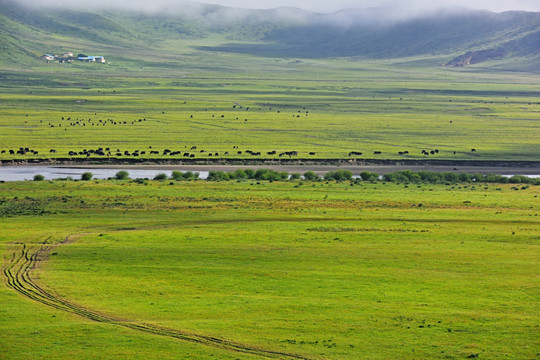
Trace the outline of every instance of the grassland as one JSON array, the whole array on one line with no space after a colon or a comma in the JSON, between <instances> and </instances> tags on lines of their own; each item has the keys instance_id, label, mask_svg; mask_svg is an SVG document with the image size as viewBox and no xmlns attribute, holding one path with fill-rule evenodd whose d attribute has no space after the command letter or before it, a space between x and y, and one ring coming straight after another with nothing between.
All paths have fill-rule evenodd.
<instances>
[{"instance_id":1,"label":"grassland","mask_svg":"<svg viewBox=\"0 0 540 360\"><path fill-rule=\"evenodd\" d=\"M441 359L486 358L529 359L538 355L538 266L539 186L479 184L449 185L317 182L148 182L144 185L128 181L47 181L0 183L0 248L4 262L4 284L10 264L25 262L23 253L30 255L42 249L28 275L21 278L24 286L35 284L55 301L47 306L22 295L9 286L0 287L0 341L3 357L11 359L67 358L178 359L264 359L272 351L310 359ZM257 351L248 354L215 344L203 345L191 341L197 336L210 337ZM139 326L168 332L160 335L140 330ZM183 340L170 334L183 334Z\"/></svg>"},{"instance_id":2,"label":"grassland","mask_svg":"<svg viewBox=\"0 0 540 360\"><path fill-rule=\"evenodd\" d=\"M428 184L418 183L273 181L68 181L0 182L0 248L3 284L0 288L0 359L408 359L531 359L539 356L539 186L522 184ZM515 57L461 69L438 67L458 54L386 60L274 58L212 51L230 43L236 34L254 49L264 29L245 27L230 32L205 30L200 24L132 14L10 11L2 8L0 46L7 54L0 59L0 163L86 159L90 162L144 160L148 162L217 159L234 163L281 159L279 153L296 151L297 167L310 160L374 159L378 160L437 159L456 161L539 161L540 80L534 57ZM105 55L108 64L49 63L37 59L42 54L68 51ZM86 152L103 148L106 155ZM530 69L531 73L501 69ZM9 154L23 147L24 154Z\"/></svg>"},{"instance_id":3,"label":"grassland","mask_svg":"<svg viewBox=\"0 0 540 360\"><path fill-rule=\"evenodd\" d=\"M0 161L86 158L83 150L110 149L105 155L90 155L96 162L111 158L132 160L134 150L139 150L137 159L164 158L178 162L188 151L196 160L215 159L278 159L280 153L296 151L299 159L349 159L350 152L363 153L353 157L363 159L442 159L454 161L537 160L540 153L538 125L540 103L538 60L535 44L538 17L535 13L492 14L472 11L428 21L429 27L420 18L389 29L353 27L349 33L316 21L301 26L271 11L253 11L232 19L228 9L216 7L184 12L171 8L166 14L108 10L39 9L20 5L12 1L0 0L0 46L6 54L0 60ZM507 57L460 69L438 66L477 47L508 50ZM45 62L39 58L46 53L61 54L68 52L106 56L107 64ZM257 49L266 48L265 56L256 56ZM21 154L9 154L21 148L31 150ZM241 47L245 53L235 53L233 47ZM177 155L162 155L167 148ZM260 155L245 154L248 149Z\"/></svg>"},{"instance_id":4,"label":"grassland","mask_svg":"<svg viewBox=\"0 0 540 360\"><path fill-rule=\"evenodd\" d=\"M479 67L461 70L423 66L421 60L365 62L355 61L274 59L194 52L181 59L161 59L155 63L121 59L110 64L36 64L28 69L5 67L0 84L1 120L0 160L25 159L70 158L69 151L81 152L85 149L109 148L112 158L131 159L123 153L139 150L139 158L185 159L186 151L198 159L278 159L281 152L296 151L301 159L348 159L351 151L362 152L354 158L395 159L502 160L535 160L540 152L538 124L539 104L538 75L523 73L492 73ZM17 151L21 147L37 151L10 155L9 149ZM161 153L166 149L180 152L172 157ZM440 150L437 154L425 156L422 151ZM245 154L247 149L262 155ZM92 159L108 158L91 154ZM152 149L160 154L148 154Z\"/></svg>"}]
</instances>

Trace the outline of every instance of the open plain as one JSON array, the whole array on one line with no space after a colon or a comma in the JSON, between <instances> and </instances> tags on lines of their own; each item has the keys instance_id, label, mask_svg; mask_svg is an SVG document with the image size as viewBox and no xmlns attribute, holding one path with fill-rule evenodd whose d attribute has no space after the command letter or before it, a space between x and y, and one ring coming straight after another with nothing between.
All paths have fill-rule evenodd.
<instances>
[{"instance_id":1,"label":"open plain","mask_svg":"<svg viewBox=\"0 0 540 360\"><path fill-rule=\"evenodd\" d=\"M84 168L84 175L49 179L38 173L29 181L0 181L0 249L2 285L0 289L0 359L46 359L306 359L535 359L539 357L540 181L512 175L540 175L540 84L538 39L540 20L538 13L514 12L500 14L474 10L441 12L437 18L413 18L389 24L380 9L367 15L349 11L337 15L352 20L350 29L332 25L335 14L323 15L288 8L290 17L281 18L280 11L241 11L207 5L192 13L154 13L112 9L32 8L13 0L0 0L0 175L9 166L64 166ZM135 169L176 170L150 178L129 178ZM122 170L107 180L93 178L92 170L107 168ZM209 171L209 180L198 179L190 172Z\"/></svg>"},{"instance_id":2,"label":"open plain","mask_svg":"<svg viewBox=\"0 0 540 360\"><path fill-rule=\"evenodd\" d=\"M534 358L537 351L538 266L539 186L483 184L423 185L361 182L351 183L293 181L277 182L146 181L106 181L15 182L0 184L1 246L4 262L0 328L3 353L9 359L47 358L200 359L297 358L301 359L480 358Z\"/></svg>"},{"instance_id":3,"label":"open plain","mask_svg":"<svg viewBox=\"0 0 540 360\"><path fill-rule=\"evenodd\" d=\"M80 64L54 64L52 72L2 72L0 95L2 110L0 160L4 162L56 159L65 162L83 159L101 162L120 160L127 162L159 159L172 162L230 160L263 161L304 160L446 160L450 161L537 160L540 152L538 125L539 100L538 76L527 74L491 74L482 71L433 68L396 67L386 64L316 60L292 65L288 74L265 74L268 63L258 64L260 73L247 78L229 73L217 73L204 79L199 73L185 78L166 70L161 78L143 70L133 70L123 77L107 68L80 69Z\"/></svg>"}]
</instances>

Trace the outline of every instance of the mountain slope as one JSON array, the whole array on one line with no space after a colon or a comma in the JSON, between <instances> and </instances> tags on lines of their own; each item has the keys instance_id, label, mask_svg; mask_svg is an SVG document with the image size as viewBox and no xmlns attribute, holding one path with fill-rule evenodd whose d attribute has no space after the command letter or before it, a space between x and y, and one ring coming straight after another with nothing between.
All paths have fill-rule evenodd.
<instances>
[{"instance_id":1,"label":"mountain slope","mask_svg":"<svg viewBox=\"0 0 540 360\"><path fill-rule=\"evenodd\" d=\"M263 43L255 45L247 44L227 44L211 50L242 52L263 55L276 55L288 57L330 57L357 56L369 58L396 58L409 56L451 54L472 49L485 49L496 48L515 55L539 54L540 50L538 43L538 32L540 28L540 14L515 12L499 14L487 12L471 11L465 14L439 14L429 17L411 19L394 23L373 25L369 23L358 22L346 27L330 22L315 22L305 25L296 26L292 25L281 29L273 29L265 34Z\"/></svg>"},{"instance_id":2,"label":"mountain slope","mask_svg":"<svg viewBox=\"0 0 540 360\"><path fill-rule=\"evenodd\" d=\"M351 57L382 59L421 56L447 56L451 58L471 51L494 50L502 52L505 57L527 57L538 60L540 52L540 13L516 12L497 13L459 9L448 10L407 18L401 17L396 9L349 10L331 14L318 14L290 8L282 8L271 10L242 10L213 5L193 5L182 10L165 13L140 13L121 10L83 10L26 8L10 0L0 0L0 48L11 56L11 60L23 63L48 51L67 49L77 43L88 49L108 48L121 50L128 49L135 51L139 48L153 49L166 42L190 41L190 46L197 50L243 53L260 56L308 58ZM186 47L176 46L172 49L180 54ZM206 39L222 39L207 43ZM192 44L200 39L200 44Z\"/></svg>"}]
</instances>

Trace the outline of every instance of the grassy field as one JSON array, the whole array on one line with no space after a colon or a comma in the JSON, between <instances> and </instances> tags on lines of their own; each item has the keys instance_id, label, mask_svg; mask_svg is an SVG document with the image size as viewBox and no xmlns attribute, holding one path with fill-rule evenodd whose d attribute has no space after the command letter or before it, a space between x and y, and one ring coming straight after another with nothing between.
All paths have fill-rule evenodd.
<instances>
[{"instance_id":1,"label":"grassy field","mask_svg":"<svg viewBox=\"0 0 540 360\"><path fill-rule=\"evenodd\" d=\"M181 181L123 180L0 182L0 249L3 284L0 288L0 359L345 359L532 359L538 357L540 201L539 185L465 183L427 184L419 183L304 181ZM101 14L20 10L11 4L0 9L0 46L6 54L0 60L0 164L48 159L131 160L242 160L257 160L300 159L298 166L310 160L377 159L382 160L418 159L539 161L540 79L533 53L457 69L438 66L461 54L461 47L443 46L457 53L438 50L440 43L426 40L420 56L389 60L369 60L357 58L274 58L214 51L238 41L245 47L260 47L265 29L247 22L247 27L206 29L201 22L106 11ZM62 54L69 51L105 56L107 64L45 62L38 59L44 53ZM503 35L483 29L503 45L535 27L518 22ZM375 44L393 56L409 49L401 42L396 48ZM444 38L464 40L452 32ZM452 23L448 30L464 30Z\"/></svg>"},{"instance_id":2,"label":"grassy field","mask_svg":"<svg viewBox=\"0 0 540 360\"><path fill-rule=\"evenodd\" d=\"M0 346L5 359L84 359L107 358L138 359L254 359L271 357L294 359L446 359L481 358L533 359L538 355L538 298L540 205L538 186L479 184L441 185L329 182L149 182L145 185L127 181L46 181L0 183L0 250L4 259L3 274L5 286L0 288Z\"/></svg>"},{"instance_id":3,"label":"grassy field","mask_svg":"<svg viewBox=\"0 0 540 360\"><path fill-rule=\"evenodd\" d=\"M69 158L69 151L80 153L85 150L110 149L103 155L90 154L91 158L108 158L131 159L136 149L140 158L185 159L187 153L197 159L219 158L242 159L279 159L279 153L296 151L301 159L348 159L351 152L361 152L353 158L396 159L505 160L535 160L540 152L538 120L539 108L538 74L491 72L478 67L461 70L422 66L422 60L365 62L361 61L272 59L220 54L215 56L196 52L167 66L167 58L155 64L123 60L106 64L36 64L28 69L6 68L1 72L0 93L1 120L0 160L25 159ZM17 151L21 147L36 151L10 155L9 150ZM162 155L165 149L177 152L174 156ZM425 156L421 150L439 152ZM262 154L251 156L246 150ZM86 154L72 156L86 158Z\"/></svg>"}]
</instances>

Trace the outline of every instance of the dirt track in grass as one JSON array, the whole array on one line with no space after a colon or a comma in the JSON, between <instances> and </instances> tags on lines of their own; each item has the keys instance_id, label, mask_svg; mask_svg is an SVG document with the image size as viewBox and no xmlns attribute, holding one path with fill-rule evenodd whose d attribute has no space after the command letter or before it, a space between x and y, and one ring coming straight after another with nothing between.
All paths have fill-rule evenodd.
<instances>
[{"instance_id":1,"label":"dirt track in grass","mask_svg":"<svg viewBox=\"0 0 540 360\"><path fill-rule=\"evenodd\" d=\"M30 299L58 310L71 313L93 321L122 327L137 331L181 340L189 342L222 349L233 352L242 353L258 356L262 358L293 359L309 360L310 358L301 355L264 349L254 346L235 342L230 340L178 330L164 328L154 325L136 323L102 314L96 311L90 310L61 298L41 286L32 279L32 273L37 267L39 263L45 260L54 246L47 243L45 239L40 245L28 245L24 244L16 246L6 256L3 271L6 285L20 294Z\"/></svg>"}]
</instances>

